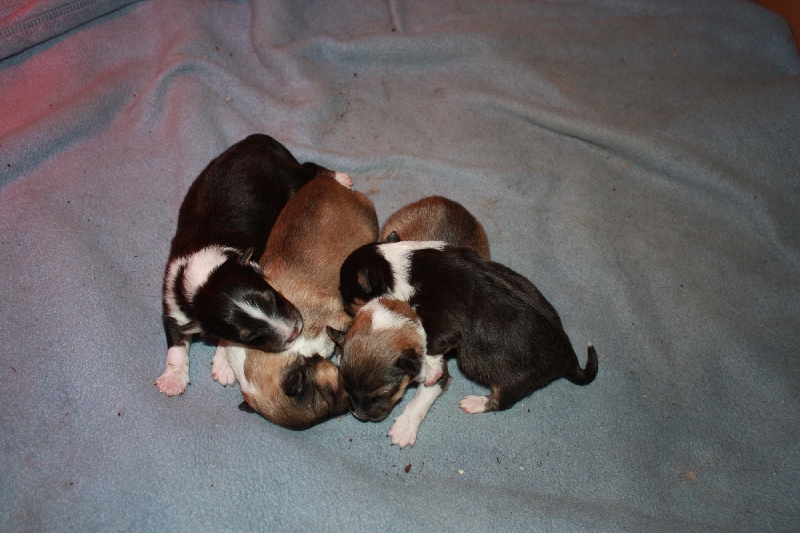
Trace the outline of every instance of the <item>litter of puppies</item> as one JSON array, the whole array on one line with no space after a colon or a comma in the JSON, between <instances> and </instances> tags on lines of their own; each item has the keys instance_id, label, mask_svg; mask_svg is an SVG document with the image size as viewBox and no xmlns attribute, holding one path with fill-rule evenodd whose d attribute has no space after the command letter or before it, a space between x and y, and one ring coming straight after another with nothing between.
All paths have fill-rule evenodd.
<instances>
[{"instance_id":1,"label":"litter of puppies","mask_svg":"<svg viewBox=\"0 0 800 533\"><path fill-rule=\"evenodd\" d=\"M580 386L591 383L599 371L595 346L588 344L586 363L582 367L555 309L529 279L491 259L489 241L481 223L463 205L442 196L430 196L401 208L390 216L379 233L373 202L352 188L350 176L312 163L300 164L284 146L267 135L251 135L213 160L192 184L180 209L176 235L173 239L163 283L163 320L168 345L166 368L155 384L167 395L183 394L188 383L188 352L191 338L198 335L219 343L211 374L224 386L239 382L246 404L272 423L300 430L349 411L362 420L384 421L409 387L416 384L417 392L387 433L398 447L413 446L425 414L449 385L448 359L454 359L463 375L491 390L487 396L466 395L459 405L468 414L505 410L535 391L562 377Z\"/></svg>"}]
</instances>

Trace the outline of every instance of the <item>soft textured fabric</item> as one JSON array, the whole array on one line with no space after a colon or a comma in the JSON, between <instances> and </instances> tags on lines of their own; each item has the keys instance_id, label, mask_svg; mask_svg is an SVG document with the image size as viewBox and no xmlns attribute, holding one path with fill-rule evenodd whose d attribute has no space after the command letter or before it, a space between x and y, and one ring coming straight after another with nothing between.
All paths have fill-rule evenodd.
<instances>
[{"instance_id":1,"label":"soft textured fabric","mask_svg":"<svg viewBox=\"0 0 800 533\"><path fill-rule=\"evenodd\" d=\"M796 531L800 520L800 185L800 61L785 20L750 1L662 0L295 2L171 0L138 2L0 62L0 471L0 529L12 531L683 531ZM485 225L494 258L531 279L555 306L582 362L590 340L600 353L599 376L585 388L560 380L500 413L467 415L457 407L461 396L484 391L450 364L454 379L423 422L414 448L393 448L385 432L413 393L382 423L363 423L348 415L296 433L238 409L239 387L222 388L211 379L212 346L198 342L191 347L191 383L182 397L166 397L152 384L163 369L166 347L161 324L161 281L180 202L194 178L220 151L254 131L272 134L298 157L346 172L375 203L381 222L400 206L437 193L461 202Z\"/></svg>"},{"instance_id":2,"label":"soft textured fabric","mask_svg":"<svg viewBox=\"0 0 800 533\"><path fill-rule=\"evenodd\" d=\"M131 3L136 0L0 0L0 59L7 58L28 48L46 41Z\"/></svg>"}]
</instances>

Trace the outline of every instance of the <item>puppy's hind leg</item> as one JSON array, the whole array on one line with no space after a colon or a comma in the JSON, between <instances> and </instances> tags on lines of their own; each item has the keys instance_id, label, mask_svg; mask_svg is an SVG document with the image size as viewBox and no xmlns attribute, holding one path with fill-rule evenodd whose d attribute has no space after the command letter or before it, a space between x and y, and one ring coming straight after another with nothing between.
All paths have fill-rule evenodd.
<instances>
[{"instance_id":1,"label":"puppy's hind leg","mask_svg":"<svg viewBox=\"0 0 800 533\"><path fill-rule=\"evenodd\" d=\"M233 385L236 381L235 374L228 358L227 349L227 343L224 341L219 341L214 357L212 359L212 378L224 386Z\"/></svg>"},{"instance_id":2,"label":"puppy's hind leg","mask_svg":"<svg viewBox=\"0 0 800 533\"><path fill-rule=\"evenodd\" d=\"M470 414L475 414L484 412L505 410L511 407L519 400L536 390L548 384L552 380L539 380L535 382L531 382L530 378L524 377L513 382L505 383L501 385L492 385L490 394L486 396L467 395L460 401L460 407L466 412Z\"/></svg>"},{"instance_id":3,"label":"puppy's hind leg","mask_svg":"<svg viewBox=\"0 0 800 533\"><path fill-rule=\"evenodd\" d=\"M467 414L476 414L493 410L489 406L491 395L487 396L467 395L462 398L459 405Z\"/></svg>"},{"instance_id":4,"label":"puppy's hind leg","mask_svg":"<svg viewBox=\"0 0 800 533\"><path fill-rule=\"evenodd\" d=\"M349 175L345 173L337 171L334 171L334 179L342 185L348 189L352 189L353 182Z\"/></svg>"}]
</instances>

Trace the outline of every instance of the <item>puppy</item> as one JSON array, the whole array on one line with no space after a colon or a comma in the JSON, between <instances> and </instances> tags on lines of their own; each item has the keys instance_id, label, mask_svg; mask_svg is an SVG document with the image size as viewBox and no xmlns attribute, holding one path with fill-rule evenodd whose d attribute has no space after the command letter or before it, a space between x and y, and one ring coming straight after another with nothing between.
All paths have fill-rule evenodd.
<instances>
[{"instance_id":1,"label":"puppy","mask_svg":"<svg viewBox=\"0 0 800 533\"><path fill-rule=\"evenodd\" d=\"M325 332L328 324L340 329L348 327L352 319L345 313L338 286L340 265L350 252L364 244L377 241L378 221L372 202L360 193L349 190L330 177L317 176L291 198L279 216L268 242L266 251L260 264L270 284L293 302L304 318L304 327L299 336L282 353L268 353L262 350L229 344L219 349L212 362L214 378L223 384L231 384L238 379L246 403L254 410L272 422L285 427L301 429L347 411L349 397L339 383L338 368L327 358L334 354L335 345Z\"/></svg>"},{"instance_id":2,"label":"puppy","mask_svg":"<svg viewBox=\"0 0 800 533\"><path fill-rule=\"evenodd\" d=\"M484 258L490 259L489 243L483 227L471 213L459 203L441 196L431 196L405 206L390 216L385 223L381 231L381 241L395 242L399 240L412 241L443 241L454 246L465 246L473 249Z\"/></svg>"},{"instance_id":3,"label":"puppy","mask_svg":"<svg viewBox=\"0 0 800 533\"><path fill-rule=\"evenodd\" d=\"M257 134L240 141L209 163L191 186L180 208L176 233L172 241L163 284L163 322L168 346L165 371L156 381L159 390L169 395L183 394L189 381L188 347L192 335L196 334L276 351L282 350L295 340L303 326L300 314L295 307L268 284L254 259L259 259L264 251L270 231L284 205L298 189L319 174L336 175L345 183L351 182L345 174L335 173L312 163L300 164L285 147L269 136Z\"/></svg>"},{"instance_id":4,"label":"puppy","mask_svg":"<svg viewBox=\"0 0 800 533\"><path fill-rule=\"evenodd\" d=\"M589 344L587 366L582 368L554 308L530 281L507 267L481 257L471 249L450 246L443 242L402 242L365 245L352 253L341 266L340 287L345 303L370 302L360 310L347 334L333 333L341 346L340 372L343 383L359 412L374 420L386 417L410 381L423 381L416 397L395 422L390 432L393 442L402 446L415 443L418 426L430 406L442 391L442 386L435 381L436 360L445 354L455 354L460 369L466 376L491 389L489 396L465 396L459 405L467 414L507 409L523 397L561 377L584 386L595 378L598 366L595 348ZM425 332L421 337L412 315L395 313L387 300L405 302L416 315ZM424 338L425 350L406 348L411 337ZM381 347L364 348L365 343L380 343ZM368 352L384 354L378 358L364 353Z\"/></svg>"}]
</instances>

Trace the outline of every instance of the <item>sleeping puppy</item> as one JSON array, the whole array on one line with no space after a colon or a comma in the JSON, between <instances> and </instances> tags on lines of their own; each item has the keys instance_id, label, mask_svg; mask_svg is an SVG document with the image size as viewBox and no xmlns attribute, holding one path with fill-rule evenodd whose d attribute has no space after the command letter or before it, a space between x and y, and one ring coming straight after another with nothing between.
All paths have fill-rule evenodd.
<instances>
[{"instance_id":1,"label":"sleeping puppy","mask_svg":"<svg viewBox=\"0 0 800 533\"><path fill-rule=\"evenodd\" d=\"M156 381L159 390L169 395L183 394L189 381L188 347L192 335L197 334L279 352L293 342L303 327L301 316L295 307L268 284L254 259L260 258L266 246L269 233L282 208L298 189L319 174L335 175L345 183L351 183L347 175L330 171L312 163L300 164L285 147L267 135L256 134L240 141L209 163L191 186L180 208L176 234L173 238L163 284L163 322L168 346L165 371Z\"/></svg>"},{"instance_id":2,"label":"sleeping puppy","mask_svg":"<svg viewBox=\"0 0 800 533\"><path fill-rule=\"evenodd\" d=\"M340 385L337 367L329 359L336 347L326 332L326 326L330 324L337 328L347 328L352 320L344 311L338 286L340 265L351 252L363 244L375 242L378 236L378 221L372 202L360 193L349 190L330 177L320 176L313 179L291 198L277 220L260 264L270 284L298 308L304 319L303 331L286 349L276 353L229 344L219 349L212 362L212 374L224 386L238 380L246 403L254 410L275 424L295 429L306 428L320 421L347 411L348 400L346 392Z\"/></svg>"},{"instance_id":3,"label":"sleeping puppy","mask_svg":"<svg viewBox=\"0 0 800 533\"><path fill-rule=\"evenodd\" d=\"M441 392L436 360L448 353L456 355L459 367L466 376L491 389L489 396L465 396L459 405L467 414L507 409L523 397L561 377L579 385L589 384L597 374L597 356L593 346L589 344L587 366L582 368L554 308L530 281L508 268L481 257L471 249L450 246L443 242L402 242L365 245L351 254L341 268L340 287L345 303L370 302L359 311L347 334L332 332L341 346L340 372L343 383L359 412L374 420L385 418L411 381L423 381L418 393L390 430L393 442L402 446L414 443L419 424L430 406ZM422 336L412 314L395 312L391 299L406 303L422 325ZM424 340L424 351L417 345L409 350L411 338ZM380 343L381 347L364 348L365 343ZM382 356L364 355L368 351Z\"/></svg>"},{"instance_id":4,"label":"sleeping puppy","mask_svg":"<svg viewBox=\"0 0 800 533\"><path fill-rule=\"evenodd\" d=\"M385 223L381 231L381 241L395 242L399 240L412 241L443 241L454 246L465 246L473 249L484 258L490 259L489 243L484 229L478 220L465 208L459 203L441 196L431 196L405 206L390 216Z\"/></svg>"}]
</instances>

